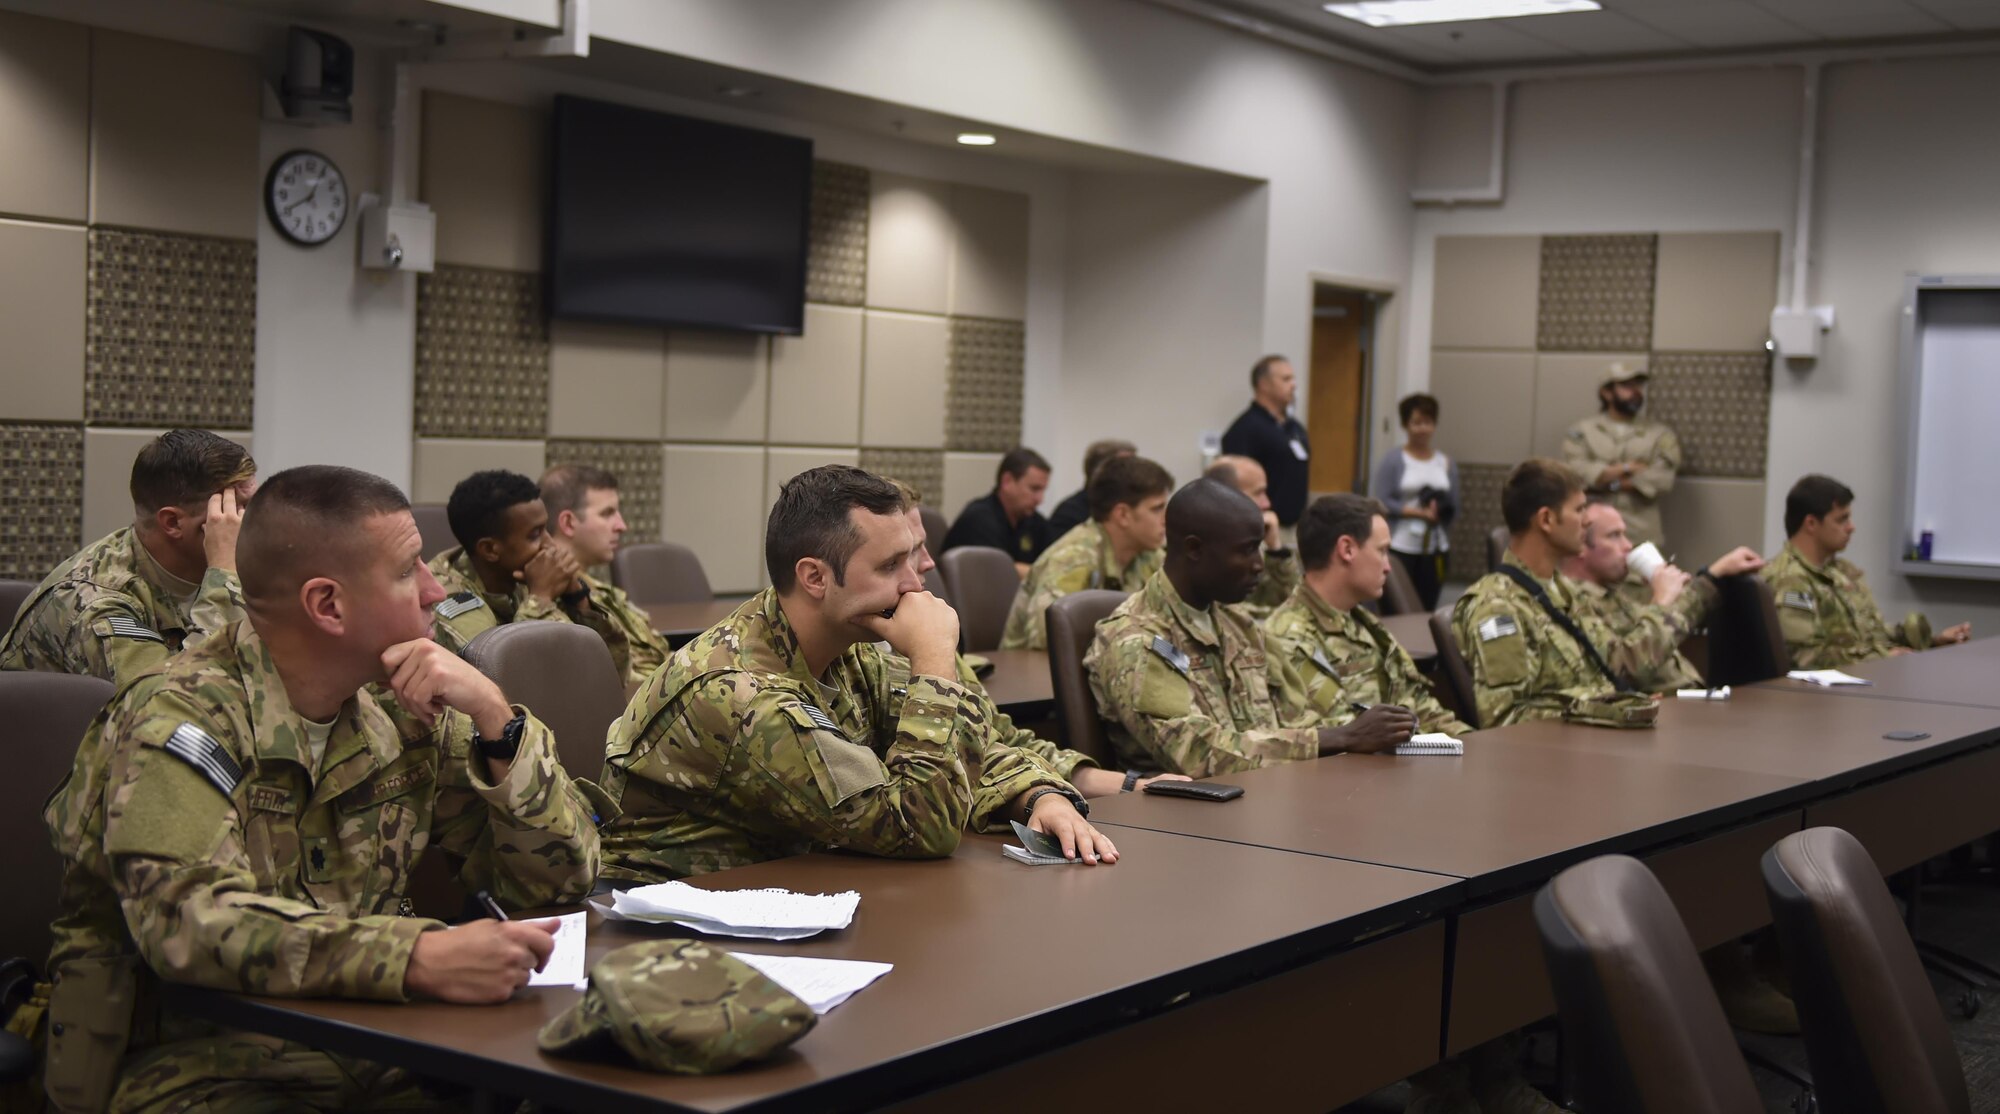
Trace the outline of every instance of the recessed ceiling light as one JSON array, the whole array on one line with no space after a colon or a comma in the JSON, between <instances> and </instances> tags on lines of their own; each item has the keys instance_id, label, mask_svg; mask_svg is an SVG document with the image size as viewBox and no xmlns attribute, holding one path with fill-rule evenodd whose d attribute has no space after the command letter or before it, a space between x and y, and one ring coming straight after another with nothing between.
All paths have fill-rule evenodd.
<instances>
[{"instance_id":1,"label":"recessed ceiling light","mask_svg":"<svg viewBox=\"0 0 2000 1114\"><path fill-rule=\"evenodd\" d=\"M748 86L723 84L717 87L716 92L721 95L735 99L745 99L761 96L761 90Z\"/></svg>"},{"instance_id":2,"label":"recessed ceiling light","mask_svg":"<svg viewBox=\"0 0 2000 1114\"><path fill-rule=\"evenodd\" d=\"M1599 0L1361 0L1361 2L1323 4L1324 11L1376 27L1386 27L1445 22L1481 20L1600 10Z\"/></svg>"},{"instance_id":3,"label":"recessed ceiling light","mask_svg":"<svg viewBox=\"0 0 2000 1114\"><path fill-rule=\"evenodd\" d=\"M968 132L962 132L957 135L956 140L959 144L971 146L991 146L997 143L996 137L990 133Z\"/></svg>"}]
</instances>

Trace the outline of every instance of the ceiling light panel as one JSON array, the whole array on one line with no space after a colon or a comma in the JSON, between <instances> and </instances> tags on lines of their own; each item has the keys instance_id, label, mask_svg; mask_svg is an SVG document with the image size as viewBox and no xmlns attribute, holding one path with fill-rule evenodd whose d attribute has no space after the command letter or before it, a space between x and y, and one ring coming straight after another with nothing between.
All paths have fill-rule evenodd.
<instances>
[{"instance_id":1,"label":"ceiling light panel","mask_svg":"<svg viewBox=\"0 0 2000 1114\"><path fill-rule=\"evenodd\" d=\"M1323 5L1324 11L1374 27L1393 27L1420 24L1485 20L1601 10L1598 0L1363 0L1352 3L1328 3Z\"/></svg>"}]
</instances>

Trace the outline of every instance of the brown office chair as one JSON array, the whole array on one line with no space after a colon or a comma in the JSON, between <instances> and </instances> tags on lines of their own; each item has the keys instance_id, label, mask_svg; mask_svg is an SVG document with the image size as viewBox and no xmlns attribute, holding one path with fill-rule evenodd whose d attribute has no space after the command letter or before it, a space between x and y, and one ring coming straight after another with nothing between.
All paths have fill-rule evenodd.
<instances>
[{"instance_id":1,"label":"brown office chair","mask_svg":"<svg viewBox=\"0 0 2000 1114\"><path fill-rule=\"evenodd\" d=\"M1489 572L1497 571L1511 540L1511 534L1504 525L1495 527L1488 533L1486 546L1487 568Z\"/></svg>"},{"instance_id":2,"label":"brown office chair","mask_svg":"<svg viewBox=\"0 0 2000 1114\"><path fill-rule=\"evenodd\" d=\"M920 504L918 510L925 529L927 545L935 556L943 544L949 526L944 515L933 507Z\"/></svg>"},{"instance_id":3,"label":"brown office chair","mask_svg":"<svg viewBox=\"0 0 2000 1114\"><path fill-rule=\"evenodd\" d=\"M498 684L510 700L528 708L554 735L559 760L570 776L596 779L602 770L607 729L626 709L624 683L602 638L588 627L568 623L526 621L493 627L473 638L463 653L467 661Z\"/></svg>"},{"instance_id":4,"label":"brown office chair","mask_svg":"<svg viewBox=\"0 0 2000 1114\"><path fill-rule=\"evenodd\" d=\"M10 626L18 614L20 608L33 593L38 586L37 582L7 579L0 579L0 631Z\"/></svg>"},{"instance_id":5,"label":"brown office chair","mask_svg":"<svg viewBox=\"0 0 2000 1114\"><path fill-rule=\"evenodd\" d=\"M612 583L626 592L634 605L642 607L653 604L704 602L715 596L697 555L687 546L668 542L621 545L611 561Z\"/></svg>"},{"instance_id":6,"label":"brown office chair","mask_svg":"<svg viewBox=\"0 0 2000 1114\"><path fill-rule=\"evenodd\" d=\"M441 504L413 504L411 510L420 534L421 556L426 561L459 544L450 528L446 506Z\"/></svg>"},{"instance_id":7,"label":"brown office chair","mask_svg":"<svg viewBox=\"0 0 2000 1114\"><path fill-rule=\"evenodd\" d=\"M1461 720L1475 729L1480 727L1474 684L1469 668L1457 643L1451 621L1451 607L1442 607L1430 614L1429 624L1436 647L1437 661L1435 676L1440 679L1440 697L1442 702L1451 705Z\"/></svg>"},{"instance_id":8,"label":"brown office chair","mask_svg":"<svg viewBox=\"0 0 2000 1114\"><path fill-rule=\"evenodd\" d=\"M1821 826L1786 836L1762 857L1762 874L1801 1023L1821 1109L1826 1114L1860 1114L1891 1110L1913 1114L1969 1114L1971 1107L1964 1071L1935 992L1884 879L1864 846L1845 830Z\"/></svg>"},{"instance_id":9,"label":"brown office chair","mask_svg":"<svg viewBox=\"0 0 2000 1114\"><path fill-rule=\"evenodd\" d=\"M1765 1107L1683 921L1660 883L1643 864L1627 856L1603 856L1564 870L1535 896L1533 909L1558 1009L1565 1051L1577 1066L1576 1093L1579 1109L1637 1114L1762 1114Z\"/></svg>"},{"instance_id":10,"label":"brown office chair","mask_svg":"<svg viewBox=\"0 0 2000 1114\"><path fill-rule=\"evenodd\" d=\"M86 729L115 691L112 683L92 676L35 672L0 672L0 720L8 724L3 752L10 798L0 810L0 846L11 848L6 903L0 909L0 961L19 956L39 970L52 946L50 925L56 913L61 865L44 828L42 816L44 801L69 772Z\"/></svg>"},{"instance_id":11,"label":"brown office chair","mask_svg":"<svg viewBox=\"0 0 2000 1114\"><path fill-rule=\"evenodd\" d=\"M1709 627L1706 679L1714 686L1746 684L1782 676L1790 667L1790 655L1780 626L1774 594L1768 582L1756 575L1740 575L1717 580L1718 599Z\"/></svg>"},{"instance_id":12,"label":"brown office chair","mask_svg":"<svg viewBox=\"0 0 2000 1114\"><path fill-rule=\"evenodd\" d=\"M963 652L977 653L998 648L1003 634L1008 613L1021 582L1011 555L1006 550L976 546L961 546L944 553L938 560L952 605L959 614Z\"/></svg>"},{"instance_id":13,"label":"brown office chair","mask_svg":"<svg viewBox=\"0 0 2000 1114\"><path fill-rule=\"evenodd\" d=\"M1415 613L1424 610L1417 588L1401 561L1391 558L1389 565L1389 572L1384 593L1380 601L1379 614L1386 616Z\"/></svg>"},{"instance_id":14,"label":"brown office chair","mask_svg":"<svg viewBox=\"0 0 2000 1114\"><path fill-rule=\"evenodd\" d=\"M1115 758L1082 661L1093 639L1096 625L1115 610L1128 596L1126 592L1089 588L1060 598L1047 609L1048 648L1053 694L1066 745L1096 759L1105 769L1113 768Z\"/></svg>"}]
</instances>

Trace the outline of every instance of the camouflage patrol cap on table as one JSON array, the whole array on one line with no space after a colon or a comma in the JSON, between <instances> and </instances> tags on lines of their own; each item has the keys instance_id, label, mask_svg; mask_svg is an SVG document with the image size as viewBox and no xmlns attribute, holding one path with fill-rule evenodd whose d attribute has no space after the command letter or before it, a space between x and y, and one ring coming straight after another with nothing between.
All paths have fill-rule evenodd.
<instances>
[{"instance_id":1,"label":"camouflage patrol cap on table","mask_svg":"<svg viewBox=\"0 0 2000 1114\"><path fill-rule=\"evenodd\" d=\"M545 1025L538 1035L539 1048L551 1054L585 1056L620 1049L641 1067L686 1074L713 1073L766 1057L799 1039L813 1027L818 1017L807 1004L746 963L709 944L691 940L668 940L630 945L607 954L590 971L590 985L581 1002Z\"/></svg>"}]
</instances>

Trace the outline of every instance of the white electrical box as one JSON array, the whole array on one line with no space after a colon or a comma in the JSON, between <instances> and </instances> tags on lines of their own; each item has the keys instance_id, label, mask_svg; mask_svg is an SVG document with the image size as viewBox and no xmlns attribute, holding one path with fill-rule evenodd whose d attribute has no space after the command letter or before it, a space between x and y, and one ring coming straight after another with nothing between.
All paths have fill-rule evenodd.
<instances>
[{"instance_id":1,"label":"white electrical box","mask_svg":"<svg viewBox=\"0 0 2000 1114\"><path fill-rule=\"evenodd\" d=\"M429 207L421 203L377 204L363 209L359 251L361 267L368 269L430 273L434 270L435 215Z\"/></svg>"},{"instance_id":2,"label":"white electrical box","mask_svg":"<svg viewBox=\"0 0 2000 1114\"><path fill-rule=\"evenodd\" d=\"M1789 360L1816 360L1820 354L1821 333L1833 327L1833 308L1829 306L1816 306L1808 309L1795 309L1780 307L1773 310L1770 319L1770 336L1780 357Z\"/></svg>"}]
</instances>

